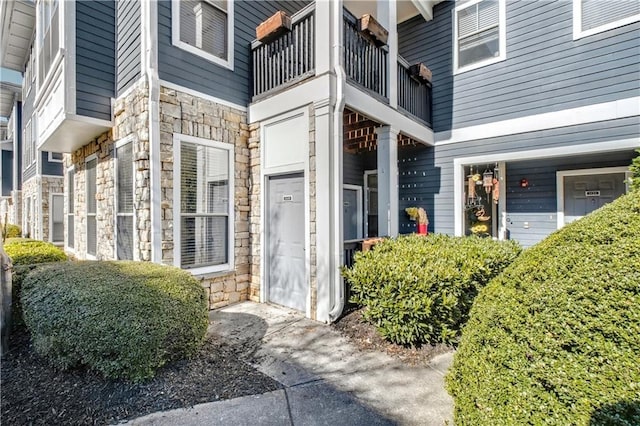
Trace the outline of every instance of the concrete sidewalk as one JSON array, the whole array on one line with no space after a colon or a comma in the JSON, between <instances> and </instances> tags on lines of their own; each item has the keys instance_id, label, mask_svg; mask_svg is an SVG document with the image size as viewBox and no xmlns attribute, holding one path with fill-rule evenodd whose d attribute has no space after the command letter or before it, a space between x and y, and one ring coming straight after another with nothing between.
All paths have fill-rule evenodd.
<instances>
[{"instance_id":1,"label":"concrete sidewalk","mask_svg":"<svg viewBox=\"0 0 640 426\"><path fill-rule=\"evenodd\" d=\"M452 401L444 388L444 375L451 362L452 353L440 355L433 359L429 366L410 367L383 353L359 351L335 330L328 326L306 319L297 312L269 305L246 302L211 312L209 332L238 348L240 356L260 371L283 384L283 389L263 394L203 404L190 408L156 413L133 420L130 424L141 425L188 425L211 424L256 425L380 425L392 424L413 425L435 425L452 424Z\"/></svg>"}]
</instances>

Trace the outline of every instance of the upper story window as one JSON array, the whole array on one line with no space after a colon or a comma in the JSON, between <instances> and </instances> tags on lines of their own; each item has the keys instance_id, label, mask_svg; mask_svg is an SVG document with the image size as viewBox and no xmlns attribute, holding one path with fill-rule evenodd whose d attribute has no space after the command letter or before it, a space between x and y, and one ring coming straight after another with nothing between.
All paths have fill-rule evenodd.
<instances>
[{"instance_id":1,"label":"upper story window","mask_svg":"<svg viewBox=\"0 0 640 426\"><path fill-rule=\"evenodd\" d=\"M184 1L172 0L172 30L173 44L181 48L227 68L233 69L233 0L218 0Z\"/></svg>"},{"instance_id":2,"label":"upper story window","mask_svg":"<svg viewBox=\"0 0 640 426\"><path fill-rule=\"evenodd\" d=\"M25 168L29 166L35 162L37 152L36 150L37 130L36 126L35 113L34 116L26 123L24 131L23 140L24 144L23 149L23 165Z\"/></svg>"},{"instance_id":3,"label":"upper story window","mask_svg":"<svg viewBox=\"0 0 640 426\"><path fill-rule=\"evenodd\" d=\"M42 84L47 75L58 52L60 47L59 40L59 0L41 0L38 4L37 8L38 16L38 30L37 35L38 45L38 83Z\"/></svg>"},{"instance_id":4,"label":"upper story window","mask_svg":"<svg viewBox=\"0 0 640 426\"><path fill-rule=\"evenodd\" d=\"M574 39L580 38L622 26L633 22L640 21L640 2L637 0L574 0L573 9L573 27Z\"/></svg>"},{"instance_id":5,"label":"upper story window","mask_svg":"<svg viewBox=\"0 0 640 426\"><path fill-rule=\"evenodd\" d=\"M174 169L174 200L180 200L174 203L174 261L177 266L190 269L194 274L198 274L230 270L233 266L234 234L234 162L233 145L177 134L174 137L174 166L179 165L178 170Z\"/></svg>"},{"instance_id":6,"label":"upper story window","mask_svg":"<svg viewBox=\"0 0 640 426\"><path fill-rule=\"evenodd\" d=\"M506 5L505 0L475 0L456 7L454 13L454 73L462 72L477 68L506 59Z\"/></svg>"}]
</instances>

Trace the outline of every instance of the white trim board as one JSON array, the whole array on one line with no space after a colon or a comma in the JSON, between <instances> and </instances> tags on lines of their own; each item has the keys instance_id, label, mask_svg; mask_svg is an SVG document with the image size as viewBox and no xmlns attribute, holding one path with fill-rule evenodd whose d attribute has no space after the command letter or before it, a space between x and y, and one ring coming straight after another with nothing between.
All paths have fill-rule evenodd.
<instances>
[{"instance_id":1,"label":"white trim board","mask_svg":"<svg viewBox=\"0 0 640 426\"><path fill-rule=\"evenodd\" d=\"M556 171L556 189L557 211L557 230L565 226L564 219L564 177L571 176L580 176L604 174L617 173L625 174L625 179L629 178L630 172L628 167L620 166L622 167L609 167L585 169L570 170ZM628 192L628 185L626 185L626 192Z\"/></svg>"},{"instance_id":2,"label":"white trim board","mask_svg":"<svg viewBox=\"0 0 640 426\"><path fill-rule=\"evenodd\" d=\"M437 132L435 136L436 146L482 139L544 130L618 119L627 117L640 116L640 96L630 98L558 111L532 115L519 118L505 120L455 129L449 131Z\"/></svg>"},{"instance_id":3,"label":"white trim board","mask_svg":"<svg viewBox=\"0 0 640 426\"><path fill-rule=\"evenodd\" d=\"M165 80L160 79L159 82L161 87L163 86L169 89L180 91L190 95L199 97L203 99L211 101L221 105L236 109L245 113L248 109L247 107L213 96L206 94L202 92L179 85Z\"/></svg>"}]
</instances>

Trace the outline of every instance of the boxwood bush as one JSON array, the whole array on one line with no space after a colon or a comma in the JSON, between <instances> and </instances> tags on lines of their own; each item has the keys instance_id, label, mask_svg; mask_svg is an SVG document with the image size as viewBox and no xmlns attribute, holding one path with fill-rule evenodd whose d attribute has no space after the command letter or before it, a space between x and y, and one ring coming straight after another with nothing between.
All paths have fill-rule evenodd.
<instances>
[{"instance_id":1,"label":"boxwood bush","mask_svg":"<svg viewBox=\"0 0 640 426\"><path fill-rule=\"evenodd\" d=\"M635 191L558 231L525 252L508 268L482 290L475 302L447 380L448 388L455 401L455 421L460 425L544 424L573 425L640 425L640 191Z\"/></svg>"},{"instance_id":2,"label":"boxwood bush","mask_svg":"<svg viewBox=\"0 0 640 426\"><path fill-rule=\"evenodd\" d=\"M20 237L21 235L21 227L17 225L13 224L6 224L2 226L2 236L4 241L8 238L13 238Z\"/></svg>"},{"instance_id":3,"label":"boxwood bush","mask_svg":"<svg viewBox=\"0 0 640 426\"><path fill-rule=\"evenodd\" d=\"M41 264L52 262L62 262L67 260L67 257L63 250L50 243L37 240L22 238L10 238L5 241L4 249L11 259L13 264L12 283L12 306L11 313L13 324L13 328L19 327L23 325L22 310L20 302L20 298L22 283L26 275Z\"/></svg>"},{"instance_id":4,"label":"boxwood bush","mask_svg":"<svg viewBox=\"0 0 640 426\"><path fill-rule=\"evenodd\" d=\"M373 250L356 254L354 267L342 271L350 285L351 301L365 307L363 314L364 319L374 324L384 337L394 343L408 345L417 345L427 342L455 343L462 325L466 322L471 305L479 289L515 259L521 251L519 245L511 241L501 242L475 237L452 237L444 235L421 236L413 234L392 240L385 240L377 244Z\"/></svg>"},{"instance_id":5,"label":"boxwood bush","mask_svg":"<svg viewBox=\"0 0 640 426\"><path fill-rule=\"evenodd\" d=\"M98 262L73 262L45 265L33 271L25 279L21 297L25 322L30 331L35 349L61 367L84 365L96 370L111 378L124 378L138 381L153 376L154 370L172 360L192 355L202 343L208 324L206 296L203 288L190 274L177 268L141 262Z\"/></svg>"}]
</instances>

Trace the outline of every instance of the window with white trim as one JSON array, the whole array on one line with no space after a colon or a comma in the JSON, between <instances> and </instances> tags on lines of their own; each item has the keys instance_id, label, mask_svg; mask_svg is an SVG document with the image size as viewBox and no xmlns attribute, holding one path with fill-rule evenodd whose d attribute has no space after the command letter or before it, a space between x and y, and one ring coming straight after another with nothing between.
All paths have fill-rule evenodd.
<instances>
[{"instance_id":1,"label":"window with white trim","mask_svg":"<svg viewBox=\"0 0 640 426\"><path fill-rule=\"evenodd\" d=\"M97 158L94 156L86 161L85 179L86 193L86 233L87 255L95 257L97 252L97 222L96 218L97 206L96 198L97 188L96 174Z\"/></svg>"},{"instance_id":2,"label":"window with white trim","mask_svg":"<svg viewBox=\"0 0 640 426\"><path fill-rule=\"evenodd\" d=\"M117 187L116 196L116 255L118 260L133 260L134 240L134 179L132 142L128 142L117 147L115 155L116 159L116 183Z\"/></svg>"},{"instance_id":3,"label":"window with white trim","mask_svg":"<svg viewBox=\"0 0 640 426\"><path fill-rule=\"evenodd\" d=\"M472 2L456 7L454 14L454 72L461 72L474 69L506 59L506 5L505 0L481 0Z\"/></svg>"},{"instance_id":4,"label":"window with white trim","mask_svg":"<svg viewBox=\"0 0 640 426\"><path fill-rule=\"evenodd\" d=\"M67 172L67 247L73 250L75 241L75 225L75 196L74 169L70 168Z\"/></svg>"},{"instance_id":5,"label":"window with white trim","mask_svg":"<svg viewBox=\"0 0 640 426\"><path fill-rule=\"evenodd\" d=\"M233 0L202 0L198 1L188 0L172 0L172 30L173 44L183 49L233 70Z\"/></svg>"},{"instance_id":6,"label":"window with white trim","mask_svg":"<svg viewBox=\"0 0 640 426\"><path fill-rule=\"evenodd\" d=\"M640 2L636 0L574 0L573 8L574 14L574 38L578 38L594 34L605 31L635 22L640 20Z\"/></svg>"},{"instance_id":7,"label":"window with white trim","mask_svg":"<svg viewBox=\"0 0 640 426\"><path fill-rule=\"evenodd\" d=\"M38 41L38 79L39 85L43 83L60 48L59 31L59 0L40 0L37 5L38 19L37 39Z\"/></svg>"},{"instance_id":8,"label":"window with white trim","mask_svg":"<svg viewBox=\"0 0 640 426\"><path fill-rule=\"evenodd\" d=\"M234 170L233 159L233 145L180 135L174 135L176 155L179 160L179 173L174 184L179 193L174 195L180 202L176 203L178 211L174 215L174 226L180 234L176 238L179 242L174 251L176 265L188 269L192 269L194 273L204 273L232 269L234 240L233 229L234 188L233 183Z\"/></svg>"},{"instance_id":9,"label":"window with white trim","mask_svg":"<svg viewBox=\"0 0 640 426\"><path fill-rule=\"evenodd\" d=\"M55 244L62 244L64 241L64 194L51 194L50 229L50 241Z\"/></svg>"},{"instance_id":10,"label":"window with white trim","mask_svg":"<svg viewBox=\"0 0 640 426\"><path fill-rule=\"evenodd\" d=\"M48 152L48 161L51 162L59 162L59 163L63 162L63 154L61 153L52 152Z\"/></svg>"}]
</instances>

